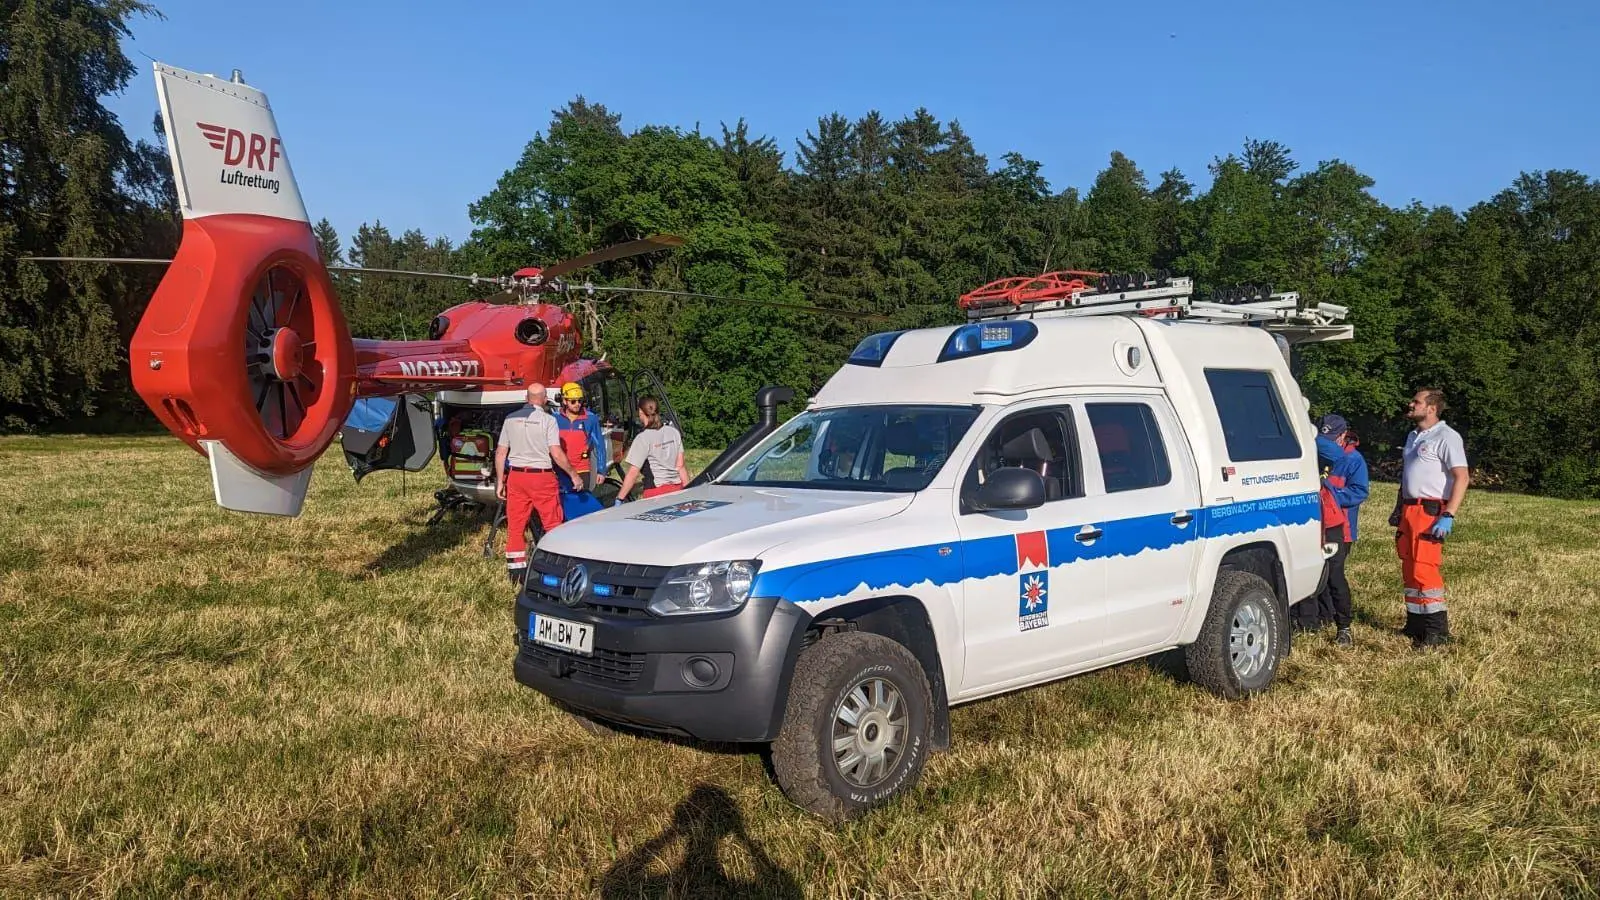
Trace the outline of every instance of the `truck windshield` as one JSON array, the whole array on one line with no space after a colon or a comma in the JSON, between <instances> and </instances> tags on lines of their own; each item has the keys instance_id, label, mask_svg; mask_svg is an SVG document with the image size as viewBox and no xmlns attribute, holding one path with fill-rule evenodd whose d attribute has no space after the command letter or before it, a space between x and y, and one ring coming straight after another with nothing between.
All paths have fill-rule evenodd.
<instances>
[{"instance_id":1,"label":"truck windshield","mask_svg":"<svg viewBox=\"0 0 1600 900\"><path fill-rule=\"evenodd\" d=\"M838 490L912 492L924 489L934 478L978 415L978 407L883 405L811 410L789 421L762 442L719 482L732 485L781 486Z\"/></svg>"}]
</instances>

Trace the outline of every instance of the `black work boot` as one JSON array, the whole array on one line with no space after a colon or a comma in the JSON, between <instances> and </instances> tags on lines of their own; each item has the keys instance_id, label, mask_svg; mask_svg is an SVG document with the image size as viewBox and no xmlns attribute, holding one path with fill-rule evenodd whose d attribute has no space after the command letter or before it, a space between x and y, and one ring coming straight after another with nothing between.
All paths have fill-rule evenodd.
<instances>
[{"instance_id":1,"label":"black work boot","mask_svg":"<svg viewBox=\"0 0 1600 900\"><path fill-rule=\"evenodd\" d=\"M1405 625L1401 630L1402 635L1411 639L1414 644L1420 642L1424 636L1425 622L1426 616L1407 611Z\"/></svg>"},{"instance_id":2,"label":"black work boot","mask_svg":"<svg viewBox=\"0 0 1600 900\"><path fill-rule=\"evenodd\" d=\"M1421 638L1414 642L1418 648L1440 646L1450 643L1448 626L1447 611L1421 616L1424 620Z\"/></svg>"},{"instance_id":3,"label":"black work boot","mask_svg":"<svg viewBox=\"0 0 1600 900\"><path fill-rule=\"evenodd\" d=\"M1349 626L1339 628L1334 639L1336 644L1346 646L1353 645L1353 637L1351 629Z\"/></svg>"}]
</instances>

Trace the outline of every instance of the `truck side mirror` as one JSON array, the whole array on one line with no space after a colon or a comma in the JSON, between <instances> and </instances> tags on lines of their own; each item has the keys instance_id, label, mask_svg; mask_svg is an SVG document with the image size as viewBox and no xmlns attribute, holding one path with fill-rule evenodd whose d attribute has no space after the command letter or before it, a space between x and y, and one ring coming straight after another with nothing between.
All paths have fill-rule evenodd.
<instances>
[{"instance_id":1,"label":"truck side mirror","mask_svg":"<svg viewBox=\"0 0 1600 900\"><path fill-rule=\"evenodd\" d=\"M1044 479L1036 472L1022 467L1005 467L996 470L988 475L985 482L968 498L968 508L977 511L1015 510L1038 508L1045 502L1046 494Z\"/></svg>"}]
</instances>

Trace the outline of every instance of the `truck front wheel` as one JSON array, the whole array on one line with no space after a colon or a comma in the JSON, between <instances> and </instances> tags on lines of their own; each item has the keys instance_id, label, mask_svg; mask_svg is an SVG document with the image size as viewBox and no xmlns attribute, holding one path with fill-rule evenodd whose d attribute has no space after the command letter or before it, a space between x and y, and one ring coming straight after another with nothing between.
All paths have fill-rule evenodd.
<instances>
[{"instance_id":1,"label":"truck front wheel","mask_svg":"<svg viewBox=\"0 0 1600 900\"><path fill-rule=\"evenodd\" d=\"M834 631L800 653L793 675L784 719L777 741L772 745L771 760L778 784L787 796L799 806L835 823L850 819L888 800L917 782L929 751L931 695L927 678L916 658L901 644L877 634Z\"/></svg>"},{"instance_id":2,"label":"truck front wheel","mask_svg":"<svg viewBox=\"0 0 1600 900\"><path fill-rule=\"evenodd\" d=\"M1218 574L1206 617L1196 641L1185 649L1185 658L1192 680L1224 698L1235 699L1264 690L1273 680L1287 648L1283 615L1272 588L1259 575L1235 570L1222 570Z\"/></svg>"}]
</instances>

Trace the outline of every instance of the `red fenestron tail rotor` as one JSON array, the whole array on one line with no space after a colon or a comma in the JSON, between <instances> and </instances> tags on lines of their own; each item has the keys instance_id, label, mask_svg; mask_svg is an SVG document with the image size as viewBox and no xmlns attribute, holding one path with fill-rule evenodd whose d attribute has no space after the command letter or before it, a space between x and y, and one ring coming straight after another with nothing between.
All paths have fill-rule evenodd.
<instances>
[{"instance_id":1,"label":"red fenestron tail rotor","mask_svg":"<svg viewBox=\"0 0 1600 900\"><path fill-rule=\"evenodd\" d=\"M269 436L287 441L304 423L326 386L325 373L312 355L309 359L306 351L314 351L316 340L307 340L301 335L313 333L314 325L308 286L292 268L281 264L270 267L257 284L251 298L245 337L246 373L257 411Z\"/></svg>"},{"instance_id":2,"label":"red fenestron tail rotor","mask_svg":"<svg viewBox=\"0 0 1600 900\"><path fill-rule=\"evenodd\" d=\"M129 350L135 389L170 430L209 457L218 443L247 467L268 476L290 476L308 467L331 442L353 401L355 358L351 338L331 285L320 267L310 230L300 223L303 241L292 223L264 216L226 214L185 221L183 244L141 321Z\"/></svg>"},{"instance_id":3,"label":"red fenestron tail rotor","mask_svg":"<svg viewBox=\"0 0 1600 900\"><path fill-rule=\"evenodd\" d=\"M180 247L139 324L129 350L134 388L165 425L210 459L217 502L231 509L293 515L301 509L310 466L332 441L353 403L356 365L351 336L319 253L266 96L249 86L155 64L155 75L184 221Z\"/></svg>"}]
</instances>

